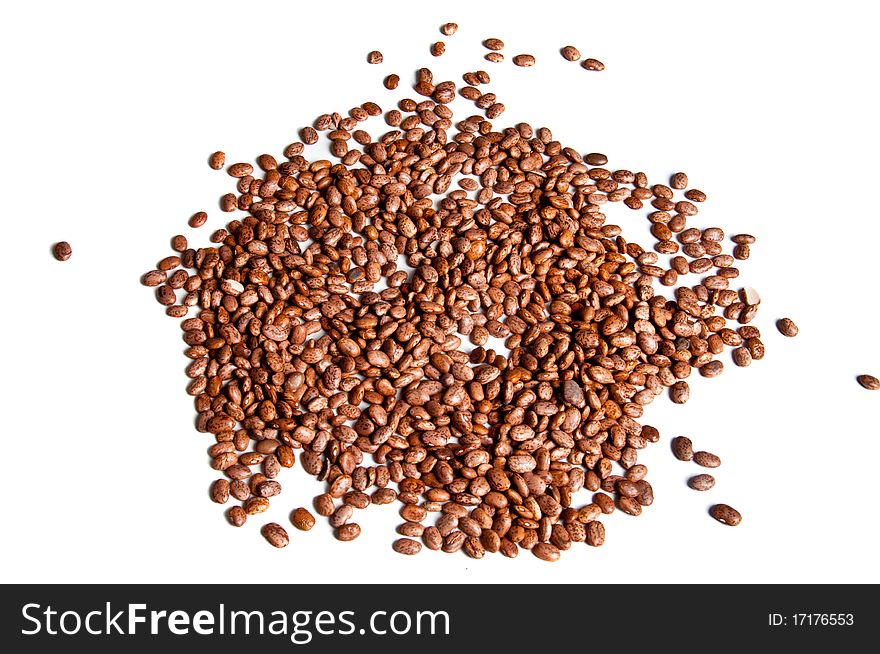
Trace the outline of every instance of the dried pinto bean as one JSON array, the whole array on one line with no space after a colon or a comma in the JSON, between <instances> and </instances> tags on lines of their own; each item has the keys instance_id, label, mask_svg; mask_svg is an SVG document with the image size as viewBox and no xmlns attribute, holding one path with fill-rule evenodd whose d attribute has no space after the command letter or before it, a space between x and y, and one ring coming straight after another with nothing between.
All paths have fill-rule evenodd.
<instances>
[{"instance_id":1,"label":"dried pinto bean","mask_svg":"<svg viewBox=\"0 0 880 654\"><path fill-rule=\"evenodd\" d=\"M732 236L736 250L725 251L721 227L696 228L687 224L707 196L679 172L660 185L641 172L609 168L607 155L565 146L544 126L494 124L506 110L494 93L480 90L491 80L485 71L466 72L460 93L482 114L457 118L452 111L457 85L422 68L416 73L415 98L403 98L383 118L393 131L371 130L369 118L383 113L373 101L319 116L279 158L265 153L228 167L234 191L221 197L221 209L234 215L200 247L179 235L171 242L175 252L142 278L171 315L181 316L197 430L211 435L211 465L226 478L215 481L209 494L215 502L241 501L226 514L238 527L282 496L281 478L297 461L324 486L313 504L343 542L360 536L355 511L397 501L403 519L394 550L410 555L423 547L480 558L497 553L512 559L523 548L542 560L553 561L578 542L601 546L606 536L599 518L615 511L638 515L654 503L647 468L638 462L639 451L661 439L656 428L639 423L648 407L667 387L673 403L687 403L693 370L710 379L724 370L718 356L729 346L739 367L765 355L759 332L752 326L729 327L726 320L751 321L761 300L749 287L734 291L735 260L746 257L754 236ZM607 218L604 205L617 202L645 213L657 243L643 247ZM707 466L719 461L680 437L672 444L677 457ZM329 139L328 159L306 159L304 146L318 143L321 132ZM561 55L593 71L605 66L566 45ZM287 545L285 529L272 522L261 530L273 546ZM296 529L311 530L316 517L302 507L289 516ZM487 39L489 61L503 61L501 40ZM533 55L515 55L514 65L534 65ZM226 165L221 152L208 161L218 169ZM199 211L190 224L204 226L208 215ZM398 88L400 77L385 77L385 88ZM593 497L585 506L576 495L585 488ZM670 288L670 300L656 292L656 284ZM449 37L456 29L449 23L440 30ZM431 49L438 56L446 47L439 41ZM369 63L383 60L374 50Z\"/></svg>"}]
</instances>

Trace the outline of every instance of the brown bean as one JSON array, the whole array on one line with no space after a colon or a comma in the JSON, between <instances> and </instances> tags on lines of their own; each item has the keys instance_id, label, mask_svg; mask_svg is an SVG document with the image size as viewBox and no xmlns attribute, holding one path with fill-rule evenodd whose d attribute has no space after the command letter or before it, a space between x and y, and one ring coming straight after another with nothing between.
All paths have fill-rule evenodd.
<instances>
[{"instance_id":1,"label":"brown bean","mask_svg":"<svg viewBox=\"0 0 880 654\"><path fill-rule=\"evenodd\" d=\"M721 460L717 455L704 451L698 451L693 453L693 462L704 467L715 468L721 466Z\"/></svg>"},{"instance_id":2,"label":"brown bean","mask_svg":"<svg viewBox=\"0 0 880 654\"><path fill-rule=\"evenodd\" d=\"M859 384L864 388L868 390L880 390L880 379L871 375L863 374L856 377Z\"/></svg>"},{"instance_id":3,"label":"brown bean","mask_svg":"<svg viewBox=\"0 0 880 654\"><path fill-rule=\"evenodd\" d=\"M264 512L269 509L270 504L268 499L263 497L251 497L244 502L243 508L248 515L255 515Z\"/></svg>"},{"instance_id":4,"label":"brown bean","mask_svg":"<svg viewBox=\"0 0 880 654\"><path fill-rule=\"evenodd\" d=\"M604 525L598 521L593 521L585 524L586 532L586 540L587 544L594 547L598 547L604 544L605 538L605 532Z\"/></svg>"},{"instance_id":5,"label":"brown bean","mask_svg":"<svg viewBox=\"0 0 880 654\"><path fill-rule=\"evenodd\" d=\"M735 509L725 504L716 504L711 507L709 511L710 515L717 521L729 526L735 526L741 523L742 518L740 513Z\"/></svg>"},{"instance_id":6,"label":"brown bean","mask_svg":"<svg viewBox=\"0 0 880 654\"><path fill-rule=\"evenodd\" d=\"M345 542L354 540L361 534L361 527L356 523L349 523L335 529L334 534L337 540Z\"/></svg>"},{"instance_id":7,"label":"brown bean","mask_svg":"<svg viewBox=\"0 0 880 654\"><path fill-rule=\"evenodd\" d=\"M587 58L581 63L582 67L588 70L595 71L600 71L604 70L605 66L602 62L597 59L593 58Z\"/></svg>"},{"instance_id":8,"label":"brown bean","mask_svg":"<svg viewBox=\"0 0 880 654\"><path fill-rule=\"evenodd\" d=\"M421 523L415 522L406 522L398 526L397 530L402 536L419 537L423 535L425 527Z\"/></svg>"},{"instance_id":9,"label":"brown bean","mask_svg":"<svg viewBox=\"0 0 880 654\"><path fill-rule=\"evenodd\" d=\"M686 189L688 185L688 178L686 174L682 172L678 172L671 176L670 183L671 188L681 190Z\"/></svg>"},{"instance_id":10,"label":"brown bean","mask_svg":"<svg viewBox=\"0 0 880 654\"><path fill-rule=\"evenodd\" d=\"M458 28L458 26L455 22L450 22L442 25L440 28L441 33L447 36L454 35Z\"/></svg>"},{"instance_id":11,"label":"brown bean","mask_svg":"<svg viewBox=\"0 0 880 654\"><path fill-rule=\"evenodd\" d=\"M172 249L180 253L185 252L188 247L188 242L185 236L181 235L177 235L172 238L171 243Z\"/></svg>"},{"instance_id":12,"label":"brown bean","mask_svg":"<svg viewBox=\"0 0 880 654\"><path fill-rule=\"evenodd\" d=\"M314 498L314 505L318 514L325 517L329 517L335 509L335 506L333 498L330 494L324 493Z\"/></svg>"},{"instance_id":13,"label":"brown bean","mask_svg":"<svg viewBox=\"0 0 880 654\"><path fill-rule=\"evenodd\" d=\"M672 439L671 443L673 454L678 460L685 461L691 461L694 457L692 442L689 438L682 436L678 436Z\"/></svg>"},{"instance_id":14,"label":"brown bean","mask_svg":"<svg viewBox=\"0 0 880 654\"><path fill-rule=\"evenodd\" d=\"M241 178L252 174L254 170L253 165L246 163L237 163L230 166L227 171L230 176L237 178Z\"/></svg>"},{"instance_id":15,"label":"brown bean","mask_svg":"<svg viewBox=\"0 0 880 654\"><path fill-rule=\"evenodd\" d=\"M280 548L286 547L289 543L289 536L285 529L279 524L272 522L264 525L261 529L261 533L264 537L273 547Z\"/></svg>"},{"instance_id":16,"label":"brown bean","mask_svg":"<svg viewBox=\"0 0 880 654\"><path fill-rule=\"evenodd\" d=\"M158 286L167 280L167 273L164 271L158 270L154 270L145 274L142 278L142 282L145 286L152 287Z\"/></svg>"},{"instance_id":17,"label":"brown bean","mask_svg":"<svg viewBox=\"0 0 880 654\"><path fill-rule=\"evenodd\" d=\"M535 63L535 57L529 54L521 54L513 57L512 61L516 66L525 67L532 67Z\"/></svg>"},{"instance_id":18,"label":"brown bean","mask_svg":"<svg viewBox=\"0 0 880 654\"><path fill-rule=\"evenodd\" d=\"M713 476L708 474L701 474L690 477L687 483L689 487L698 491L705 491L713 488L715 484L715 480Z\"/></svg>"},{"instance_id":19,"label":"brown bean","mask_svg":"<svg viewBox=\"0 0 880 654\"><path fill-rule=\"evenodd\" d=\"M53 247L53 256L59 261L67 261L72 254L72 249L69 243L65 241L59 241Z\"/></svg>"},{"instance_id":20,"label":"brown bean","mask_svg":"<svg viewBox=\"0 0 880 654\"><path fill-rule=\"evenodd\" d=\"M352 506L345 504L343 504L336 508L329 518L329 523L331 527L337 528L342 526L347 523L352 516L354 510Z\"/></svg>"},{"instance_id":21,"label":"brown bean","mask_svg":"<svg viewBox=\"0 0 880 654\"><path fill-rule=\"evenodd\" d=\"M316 130L312 127L306 126L301 129L300 134L302 139L305 144L313 144L317 143L318 139L318 134Z\"/></svg>"},{"instance_id":22,"label":"brown bean","mask_svg":"<svg viewBox=\"0 0 880 654\"><path fill-rule=\"evenodd\" d=\"M701 375L708 378L716 377L723 372L723 362L717 360L713 360L706 363L699 368Z\"/></svg>"},{"instance_id":23,"label":"brown bean","mask_svg":"<svg viewBox=\"0 0 880 654\"><path fill-rule=\"evenodd\" d=\"M237 527L243 526L247 519L247 514L241 506L232 506L227 512L227 516L231 524Z\"/></svg>"},{"instance_id":24,"label":"brown bean","mask_svg":"<svg viewBox=\"0 0 880 654\"><path fill-rule=\"evenodd\" d=\"M443 542L443 538L437 528L433 526L428 526L425 530L422 536L423 543L428 549L436 551L440 550Z\"/></svg>"},{"instance_id":25,"label":"brown bean","mask_svg":"<svg viewBox=\"0 0 880 654\"><path fill-rule=\"evenodd\" d=\"M384 58L382 53L379 51L374 50L374 51L369 52L367 56L367 60L369 64L381 64Z\"/></svg>"},{"instance_id":26,"label":"brown bean","mask_svg":"<svg viewBox=\"0 0 880 654\"><path fill-rule=\"evenodd\" d=\"M316 521L313 515L304 507L299 507L293 511L291 518L292 524L298 529L305 531L309 531L315 526Z\"/></svg>"},{"instance_id":27,"label":"brown bean","mask_svg":"<svg viewBox=\"0 0 880 654\"><path fill-rule=\"evenodd\" d=\"M422 546L419 542L409 538L401 538L394 541L393 546L392 546L395 552L406 555L413 555L418 554L421 550Z\"/></svg>"},{"instance_id":28,"label":"brown bean","mask_svg":"<svg viewBox=\"0 0 880 654\"><path fill-rule=\"evenodd\" d=\"M629 515L636 516L640 515L642 511L641 505L634 499L630 497L623 496L618 498L617 504L621 511Z\"/></svg>"},{"instance_id":29,"label":"brown bean","mask_svg":"<svg viewBox=\"0 0 880 654\"><path fill-rule=\"evenodd\" d=\"M543 561L550 562L558 561L560 557L559 549L555 546L549 543L538 543L531 550L534 555Z\"/></svg>"},{"instance_id":30,"label":"brown bean","mask_svg":"<svg viewBox=\"0 0 880 654\"><path fill-rule=\"evenodd\" d=\"M732 350L732 357L735 365L742 367L746 367L750 365L752 360L752 355L747 347L740 347Z\"/></svg>"},{"instance_id":31,"label":"brown bean","mask_svg":"<svg viewBox=\"0 0 880 654\"><path fill-rule=\"evenodd\" d=\"M225 479L219 479L214 481L211 487L210 494L213 501L220 504L224 504L228 501L230 493L230 483Z\"/></svg>"},{"instance_id":32,"label":"brown bean","mask_svg":"<svg viewBox=\"0 0 880 654\"><path fill-rule=\"evenodd\" d=\"M565 59L569 61L577 61L580 59L581 55L577 48L571 45L563 47L560 52Z\"/></svg>"},{"instance_id":33,"label":"brown bean","mask_svg":"<svg viewBox=\"0 0 880 654\"><path fill-rule=\"evenodd\" d=\"M681 380L674 383L670 388L670 397L671 401L677 404L683 404L687 402L689 398L689 386L686 381Z\"/></svg>"},{"instance_id":34,"label":"brown bean","mask_svg":"<svg viewBox=\"0 0 880 654\"><path fill-rule=\"evenodd\" d=\"M221 151L216 151L209 156L209 165L212 169L217 170L222 169L225 164L225 153Z\"/></svg>"},{"instance_id":35,"label":"brown bean","mask_svg":"<svg viewBox=\"0 0 880 654\"><path fill-rule=\"evenodd\" d=\"M189 225L193 228L197 228L203 226L207 222L208 216L206 212L200 211L193 214L189 220Z\"/></svg>"},{"instance_id":36,"label":"brown bean","mask_svg":"<svg viewBox=\"0 0 880 654\"><path fill-rule=\"evenodd\" d=\"M785 336L789 337L793 337L798 334L799 330L796 324L789 318L782 318L776 322L778 331Z\"/></svg>"}]
</instances>

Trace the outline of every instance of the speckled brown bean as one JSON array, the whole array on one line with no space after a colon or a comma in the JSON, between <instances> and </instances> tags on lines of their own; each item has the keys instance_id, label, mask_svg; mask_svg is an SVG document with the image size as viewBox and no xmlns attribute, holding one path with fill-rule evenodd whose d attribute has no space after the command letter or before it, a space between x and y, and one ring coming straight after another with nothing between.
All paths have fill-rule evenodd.
<instances>
[{"instance_id":1,"label":"speckled brown bean","mask_svg":"<svg viewBox=\"0 0 880 654\"><path fill-rule=\"evenodd\" d=\"M671 401L677 404L683 404L687 402L689 398L689 386L687 382L680 380L671 385L669 393Z\"/></svg>"},{"instance_id":2,"label":"speckled brown bean","mask_svg":"<svg viewBox=\"0 0 880 654\"><path fill-rule=\"evenodd\" d=\"M494 119L498 117L503 113L505 109L505 105L502 103L495 103L486 109L486 115L488 119Z\"/></svg>"},{"instance_id":3,"label":"speckled brown bean","mask_svg":"<svg viewBox=\"0 0 880 654\"><path fill-rule=\"evenodd\" d=\"M501 51L504 47L504 43L502 40L495 38L489 38L485 40L484 39L483 44L487 49L495 51Z\"/></svg>"},{"instance_id":4,"label":"speckled brown bean","mask_svg":"<svg viewBox=\"0 0 880 654\"><path fill-rule=\"evenodd\" d=\"M521 54L513 57L512 61L516 66L523 67L532 67L535 63L535 57L529 54Z\"/></svg>"},{"instance_id":5,"label":"speckled brown bean","mask_svg":"<svg viewBox=\"0 0 880 654\"><path fill-rule=\"evenodd\" d=\"M230 493L230 485L228 480L224 479L216 479L211 486L210 495L212 500L217 503L222 504L226 503L228 501Z\"/></svg>"},{"instance_id":6,"label":"speckled brown bean","mask_svg":"<svg viewBox=\"0 0 880 654\"><path fill-rule=\"evenodd\" d=\"M301 507L294 510L291 516L291 523L298 529L304 531L308 531L312 529L316 522L315 517L306 509Z\"/></svg>"},{"instance_id":7,"label":"speckled brown bean","mask_svg":"<svg viewBox=\"0 0 880 654\"><path fill-rule=\"evenodd\" d=\"M653 504L654 499L653 488L649 482L645 479L640 479L635 483L638 493L634 499L642 506L649 506Z\"/></svg>"},{"instance_id":8,"label":"speckled brown bean","mask_svg":"<svg viewBox=\"0 0 880 654\"><path fill-rule=\"evenodd\" d=\"M699 491L705 491L714 487L715 483L715 478L709 474L700 474L691 477L687 483L691 489Z\"/></svg>"},{"instance_id":9,"label":"speckled brown bean","mask_svg":"<svg viewBox=\"0 0 880 654\"><path fill-rule=\"evenodd\" d=\"M602 71L605 67L604 63L597 59L593 58L587 58L582 62L581 66L587 70L594 71Z\"/></svg>"},{"instance_id":10,"label":"speckled brown bean","mask_svg":"<svg viewBox=\"0 0 880 654\"><path fill-rule=\"evenodd\" d=\"M746 340L746 346L749 350L754 361L755 360L761 360L764 356L765 352L765 348L763 343L759 337L753 337Z\"/></svg>"},{"instance_id":11,"label":"speckled brown bean","mask_svg":"<svg viewBox=\"0 0 880 654\"><path fill-rule=\"evenodd\" d=\"M610 514L614 512L615 508L614 501L610 496L603 493L595 493L592 499L593 503L597 505L603 514Z\"/></svg>"},{"instance_id":12,"label":"speckled brown bean","mask_svg":"<svg viewBox=\"0 0 880 654\"><path fill-rule=\"evenodd\" d=\"M577 61L580 59L581 55L578 49L575 46L569 45L564 47L560 51L561 55L568 61Z\"/></svg>"},{"instance_id":13,"label":"speckled brown bean","mask_svg":"<svg viewBox=\"0 0 880 654\"><path fill-rule=\"evenodd\" d=\"M172 238L171 243L172 249L177 252L182 253L188 248L188 243L186 237L182 235L177 235Z\"/></svg>"},{"instance_id":14,"label":"speckled brown bean","mask_svg":"<svg viewBox=\"0 0 880 654\"><path fill-rule=\"evenodd\" d=\"M397 527L397 532L403 536L416 538L423 535L425 527L420 523L407 521Z\"/></svg>"},{"instance_id":15,"label":"speckled brown bean","mask_svg":"<svg viewBox=\"0 0 880 654\"><path fill-rule=\"evenodd\" d=\"M382 53L379 51L370 51L367 56L367 60L369 64L381 64L384 58Z\"/></svg>"},{"instance_id":16,"label":"speckled brown bean","mask_svg":"<svg viewBox=\"0 0 880 654\"><path fill-rule=\"evenodd\" d=\"M216 151L210 155L208 160L210 168L217 170L222 169L225 164L225 153L222 151Z\"/></svg>"},{"instance_id":17,"label":"speckled brown bean","mask_svg":"<svg viewBox=\"0 0 880 654\"><path fill-rule=\"evenodd\" d=\"M463 546L467 537L463 532L455 530L443 539L442 551L446 553L451 553L458 552Z\"/></svg>"},{"instance_id":18,"label":"speckled brown bean","mask_svg":"<svg viewBox=\"0 0 880 654\"><path fill-rule=\"evenodd\" d=\"M329 493L324 493L314 497L314 505L317 513L322 516L329 517L335 509L333 497Z\"/></svg>"},{"instance_id":19,"label":"speckled brown bean","mask_svg":"<svg viewBox=\"0 0 880 654\"><path fill-rule=\"evenodd\" d=\"M682 172L678 172L671 176L670 183L671 188L678 190L683 190L687 188L688 184L688 178L686 174Z\"/></svg>"},{"instance_id":20,"label":"speckled brown bean","mask_svg":"<svg viewBox=\"0 0 880 654\"><path fill-rule=\"evenodd\" d=\"M237 163L230 166L227 171L230 176L237 178L242 178L252 174L254 169L252 165L247 163Z\"/></svg>"},{"instance_id":21,"label":"speckled brown bean","mask_svg":"<svg viewBox=\"0 0 880 654\"><path fill-rule=\"evenodd\" d=\"M53 254L55 258L59 261L67 261L72 254L72 249L70 245L66 241L62 241L57 243L53 246Z\"/></svg>"},{"instance_id":22,"label":"speckled brown bean","mask_svg":"<svg viewBox=\"0 0 880 654\"><path fill-rule=\"evenodd\" d=\"M422 544L410 538L401 538L394 541L392 547L395 552L405 555L413 555L418 554L421 550Z\"/></svg>"},{"instance_id":23,"label":"speckled brown bean","mask_svg":"<svg viewBox=\"0 0 880 654\"><path fill-rule=\"evenodd\" d=\"M202 226L207 222L208 216L206 212L200 211L193 214L189 220L189 226L193 228L198 228Z\"/></svg>"},{"instance_id":24,"label":"speckled brown bean","mask_svg":"<svg viewBox=\"0 0 880 654\"><path fill-rule=\"evenodd\" d=\"M328 521L331 527L335 528L340 527L347 523L352 516L354 511L353 507L349 505L343 504L336 508L331 516L330 516Z\"/></svg>"},{"instance_id":25,"label":"speckled brown bean","mask_svg":"<svg viewBox=\"0 0 880 654\"><path fill-rule=\"evenodd\" d=\"M446 46L443 41L439 41L432 44L430 48L430 52L433 56L437 57L442 56L445 52Z\"/></svg>"},{"instance_id":26,"label":"speckled brown bean","mask_svg":"<svg viewBox=\"0 0 880 654\"><path fill-rule=\"evenodd\" d=\"M738 347L732 351L732 358L735 364L740 367L746 367L750 365L753 357L747 347Z\"/></svg>"},{"instance_id":27,"label":"speckled brown bean","mask_svg":"<svg viewBox=\"0 0 880 654\"><path fill-rule=\"evenodd\" d=\"M318 139L318 133L312 126L307 126L302 128L300 132L300 136L305 144L309 144L308 145L317 143Z\"/></svg>"},{"instance_id":28,"label":"speckled brown bean","mask_svg":"<svg viewBox=\"0 0 880 654\"><path fill-rule=\"evenodd\" d=\"M398 86L400 81L400 77L396 74L391 74L386 77L384 81L384 85L387 89L392 90L396 89Z\"/></svg>"},{"instance_id":29,"label":"speckled brown bean","mask_svg":"<svg viewBox=\"0 0 880 654\"><path fill-rule=\"evenodd\" d=\"M261 528L261 533L264 537L273 547L280 548L286 547L289 543L289 537L287 532L282 526L277 523L271 522L273 523L268 523Z\"/></svg>"},{"instance_id":30,"label":"speckled brown bean","mask_svg":"<svg viewBox=\"0 0 880 654\"><path fill-rule=\"evenodd\" d=\"M484 557L486 551L478 537L468 536L463 543L462 549L468 557L475 559L480 559Z\"/></svg>"},{"instance_id":31,"label":"speckled brown bean","mask_svg":"<svg viewBox=\"0 0 880 654\"><path fill-rule=\"evenodd\" d=\"M706 451L698 451L693 453L693 462L703 467L716 468L721 465L721 461L718 456Z\"/></svg>"},{"instance_id":32,"label":"speckled brown bean","mask_svg":"<svg viewBox=\"0 0 880 654\"><path fill-rule=\"evenodd\" d=\"M518 557L519 549L516 544L507 538L502 538L499 550L502 555L508 558L514 558Z\"/></svg>"},{"instance_id":33,"label":"speckled brown bean","mask_svg":"<svg viewBox=\"0 0 880 654\"><path fill-rule=\"evenodd\" d=\"M345 542L351 541L357 538L361 532L360 526L356 523L349 523L335 529L334 534L337 540Z\"/></svg>"},{"instance_id":34,"label":"speckled brown bean","mask_svg":"<svg viewBox=\"0 0 880 654\"><path fill-rule=\"evenodd\" d=\"M443 538L438 529L434 526L425 527L425 530L422 536L422 541L427 548L434 551L438 551L441 549L443 542Z\"/></svg>"},{"instance_id":35,"label":"speckled brown bean","mask_svg":"<svg viewBox=\"0 0 880 654\"><path fill-rule=\"evenodd\" d=\"M742 518L740 513L735 509L725 504L716 504L711 507L709 511L710 515L716 520L721 523L730 526L735 526L741 523Z\"/></svg>"},{"instance_id":36,"label":"speckled brown bean","mask_svg":"<svg viewBox=\"0 0 880 654\"><path fill-rule=\"evenodd\" d=\"M267 498L259 497L251 497L243 503L243 508L248 515L255 515L267 511L271 505Z\"/></svg>"},{"instance_id":37,"label":"speckled brown bean","mask_svg":"<svg viewBox=\"0 0 880 654\"><path fill-rule=\"evenodd\" d=\"M868 390L880 390L880 379L871 375L865 374L857 376L857 382L864 388Z\"/></svg>"},{"instance_id":38,"label":"speckled brown bean","mask_svg":"<svg viewBox=\"0 0 880 654\"><path fill-rule=\"evenodd\" d=\"M142 282L145 286L152 287L158 286L167 280L167 273L164 271L158 270L154 270L145 274L142 278Z\"/></svg>"},{"instance_id":39,"label":"speckled brown bean","mask_svg":"<svg viewBox=\"0 0 880 654\"><path fill-rule=\"evenodd\" d=\"M247 519L247 514L241 506L232 506L227 512L227 516L231 524L237 527L244 525Z\"/></svg>"},{"instance_id":40,"label":"speckled brown bean","mask_svg":"<svg viewBox=\"0 0 880 654\"><path fill-rule=\"evenodd\" d=\"M625 513L632 516L637 516L641 514L642 508L640 504L634 499L630 497L622 496L618 498L617 505L620 510Z\"/></svg>"},{"instance_id":41,"label":"speckled brown bean","mask_svg":"<svg viewBox=\"0 0 880 654\"><path fill-rule=\"evenodd\" d=\"M778 320L776 324L778 331L786 337L793 337L799 334L799 330L796 324L789 318L783 318Z\"/></svg>"},{"instance_id":42,"label":"speckled brown bean","mask_svg":"<svg viewBox=\"0 0 880 654\"><path fill-rule=\"evenodd\" d=\"M717 360L713 360L706 363L699 368L701 375L708 378L712 378L720 375L723 371L723 362Z\"/></svg>"},{"instance_id":43,"label":"speckled brown bean","mask_svg":"<svg viewBox=\"0 0 880 654\"><path fill-rule=\"evenodd\" d=\"M457 23L451 22L443 24L440 28L440 31L443 35L448 36L455 34L458 28Z\"/></svg>"},{"instance_id":44,"label":"speckled brown bean","mask_svg":"<svg viewBox=\"0 0 880 654\"><path fill-rule=\"evenodd\" d=\"M408 521L415 522L420 522L427 517L427 510L422 506L414 504L405 504L399 512L401 517Z\"/></svg>"},{"instance_id":45,"label":"speckled brown bean","mask_svg":"<svg viewBox=\"0 0 880 654\"><path fill-rule=\"evenodd\" d=\"M531 550L534 555L542 561L551 562L559 561L560 556L559 548L549 543L537 543Z\"/></svg>"},{"instance_id":46,"label":"speckled brown bean","mask_svg":"<svg viewBox=\"0 0 880 654\"><path fill-rule=\"evenodd\" d=\"M176 301L176 296L174 291L169 285L161 285L156 290L156 298L159 303L165 306L172 306Z\"/></svg>"},{"instance_id":47,"label":"speckled brown bean","mask_svg":"<svg viewBox=\"0 0 880 654\"><path fill-rule=\"evenodd\" d=\"M589 523L585 526L586 530L586 540L587 544L594 547L598 547L604 544L605 538L605 532L604 525L598 521L594 521Z\"/></svg>"},{"instance_id":48,"label":"speckled brown bean","mask_svg":"<svg viewBox=\"0 0 880 654\"><path fill-rule=\"evenodd\" d=\"M677 459L683 461L691 461L694 456L692 441L688 438L683 436L678 436L672 439L671 444L672 452Z\"/></svg>"},{"instance_id":49,"label":"speckled brown bean","mask_svg":"<svg viewBox=\"0 0 880 654\"><path fill-rule=\"evenodd\" d=\"M236 195L232 193L227 193L221 197L220 204L222 211L227 212L231 212L235 211L238 206L238 203Z\"/></svg>"}]
</instances>

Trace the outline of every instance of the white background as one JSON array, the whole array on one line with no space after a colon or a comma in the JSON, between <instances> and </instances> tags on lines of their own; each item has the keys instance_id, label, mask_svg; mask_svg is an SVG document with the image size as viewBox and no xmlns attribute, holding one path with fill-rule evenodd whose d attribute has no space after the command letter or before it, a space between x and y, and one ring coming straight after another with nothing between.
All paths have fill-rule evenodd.
<instances>
[{"instance_id":1,"label":"white background","mask_svg":"<svg viewBox=\"0 0 880 654\"><path fill-rule=\"evenodd\" d=\"M7 461L0 482L6 503L0 529L0 580L7 582L459 582L878 582L877 421L880 396L856 385L855 374L880 371L876 259L880 224L876 210L878 133L876 7L864 2L629 2L624 3L298 2L5 3L2 66L3 295L1 425ZM759 236L739 281L760 290L767 357L746 369L735 369L725 353L725 373L718 379L692 378L691 402L679 407L662 398L649 407L644 422L658 426L663 441L643 452L657 500L637 519L617 512L606 519L607 541L601 549L578 544L553 566L524 552L514 561L491 555L480 561L425 551L410 559L391 552L398 506L373 507L356 515L365 533L354 543L337 543L323 520L311 533L291 532L291 546L275 551L259 536L259 526L309 502L321 488L298 467L281 475L285 490L267 513L234 530L206 494L213 478L205 453L212 439L195 431L179 330L138 279L169 251L169 237L183 232L196 247L227 219L217 208L217 198L232 188L230 177L207 168L207 154L221 148L231 163L281 151L316 115L374 100L387 109L400 97L382 88L382 77L396 71L407 83L414 68L428 63L440 80L485 67L506 110L499 127L523 120L552 127L556 137L582 152L604 151L611 167L645 171L658 183L679 169L709 195L696 223ZM671 457L668 442L680 433L723 458L715 490L698 494L684 480L701 470ZM531 70L484 62L480 40L503 37L508 55L529 51L539 60ZM605 73L589 73L559 57L558 48L570 43L606 63ZM715 501L733 504L745 517L735 530L716 523L705 512ZM449 19L462 26L439 61L426 51ZM617 212L628 238L652 244L640 213ZM787 340L772 328L782 315L796 319L801 335ZM67 264L53 260L49 247L64 238L75 250ZM204 208L212 218L197 232L185 226L189 215ZM385 52L385 65L367 66L364 55L374 48ZM475 113L459 99L459 116Z\"/></svg>"}]
</instances>

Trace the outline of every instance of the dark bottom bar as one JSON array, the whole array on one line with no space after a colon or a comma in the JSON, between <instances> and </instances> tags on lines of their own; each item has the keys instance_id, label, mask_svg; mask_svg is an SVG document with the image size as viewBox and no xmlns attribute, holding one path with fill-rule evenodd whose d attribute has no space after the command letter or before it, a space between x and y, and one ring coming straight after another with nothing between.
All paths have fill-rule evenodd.
<instances>
[{"instance_id":1,"label":"dark bottom bar","mask_svg":"<svg viewBox=\"0 0 880 654\"><path fill-rule=\"evenodd\" d=\"M4 586L2 606L3 643L15 643L15 653L36 645L39 651L60 651L82 646L89 652L115 651L129 643L173 651L205 646L212 652L238 651L250 640L274 650L340 651L342 647L370 647L370 651L395 652L473 651L478 648L511 647L518 651L590 647L606 643L630 649L634 645L728 648L738 646L808 645L811 652L826 645L837 647L865 643L879 631L874 586L808 585L795 586L639 585L600 586L588 585L371 586L341 585L267 586L97 586Z\"/></svg>"}]
</instances>

